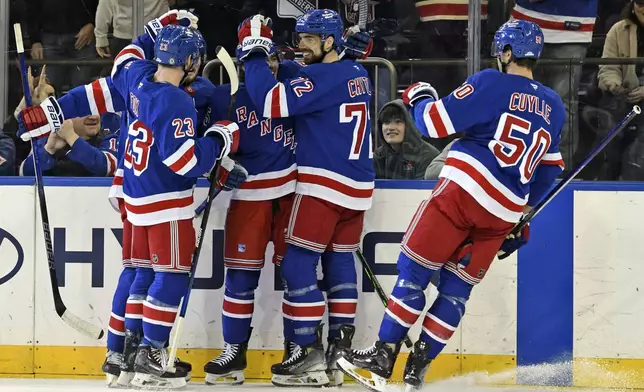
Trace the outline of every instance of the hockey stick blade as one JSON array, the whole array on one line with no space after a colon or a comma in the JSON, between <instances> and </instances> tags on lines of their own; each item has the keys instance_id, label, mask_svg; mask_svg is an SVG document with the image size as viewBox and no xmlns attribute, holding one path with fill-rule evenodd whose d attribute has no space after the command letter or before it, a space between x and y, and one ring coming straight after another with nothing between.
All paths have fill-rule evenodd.
<instances>
[{"instance_id":1,"label":"hockey stick blade","mask_svg":"<svg viewBox=\"0 0 644 392\"><path fill-rule=\"evenodd\" d=\"M39 154L32 154L34 163L35 179L37 190L43 232L45 244L45 250L47 258L55 310L58 316L71 327L75 329L79 332L93 339L101 339L105 332L99 327L81 319L69 311L63 302L59 291L56 274L54 256L48 215L41 169L40 167ZM17 23L13 25L17 52L19 57L20 70L26 106L28 107L32 106L32 99L28 79L28 69L25 62L23 41L20 23ZM31 139L32 151L36 151L35 139Z\"/></svg>"},{"instance_id":2,"label":"hockey stick blade","mask_svg":"<svg viewBox=\"0 0 644 392\"><path fill-rule=\"evenodd\" d=\"M238 90L239 86L239 79L237 73L236 67L232 58L228 52L221 46L216 47L216 56L220 61L224 67L229 77L231 88L230 96L235 96ZM230 118L230 113L228 117Z\"/></svg>"}]
</instances>

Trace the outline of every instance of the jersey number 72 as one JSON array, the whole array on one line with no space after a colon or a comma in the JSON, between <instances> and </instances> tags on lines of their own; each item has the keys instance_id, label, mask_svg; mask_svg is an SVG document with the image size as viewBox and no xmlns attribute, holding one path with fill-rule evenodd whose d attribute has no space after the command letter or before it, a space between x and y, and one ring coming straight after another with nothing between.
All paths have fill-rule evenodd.
<instances>
[{"instance_id":1,"label":"jersey number 72","mask_svg":"<svg viewBox=\"0 0 644 392\"><path fill-rule=\"evenodd\" d=\"M548 150L551 144L551 137L549 132L542 128L531 134L531 123L526 120L508 113L504 113L500 119L495 133L494 140L489 142L488 147L494 154L501 167L510 167L518 165L522 184L527 184L532 177L539 163ZM523 138L519 137L521 134L531 136L530 146L528 146Z\"/></svg>"}]
</instances>

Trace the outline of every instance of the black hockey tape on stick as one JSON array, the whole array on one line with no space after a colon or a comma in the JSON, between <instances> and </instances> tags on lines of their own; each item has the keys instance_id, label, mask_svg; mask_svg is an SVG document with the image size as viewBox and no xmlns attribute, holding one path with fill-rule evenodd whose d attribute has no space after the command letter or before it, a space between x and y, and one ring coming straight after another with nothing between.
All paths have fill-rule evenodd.
<instances>
[{"instance_id":1,"label":"black hockey tape on stick","mask_svg":"<svg viewBox=\"0 0 644 392\"><path fill-rule=\"evenodd\" d=\"M206 230L213 201L221 191L217 186L216 178L222 161L218 160L211 172L211 178L205 206L203 210L203 216L197 236L197 245L193 254L188 286L182 300L180 311L172 342L170 349L170 354L166 366L168 371L175 372L174 363L176 356L178 346L178 342L185 317L192 288L194 283L197 265L203 244L203 238ZM216 48L216 55L225 69L229 77L231 98L227 113L227 118L231 120L236 96L239 86L239 80L234 62L229 54L221 45Z\"/></svg>"},{"instance_id":2,"label":"black hockey tape on stick","mask_svg":"<svg viewBox=\"0 0 644 392\"><path fill-rule=\"evenodd\" d=\"M68 310L61 297L56 276L55 263L46 201L39 156L37 152L36 142L35 137L31 139L32 152L37 190L43 231L53 297L56 312L61 319L71 327L83 334L91 338L100 339L104 336L104 332L100 327L96 326L91 323L80 318ZM24 49L20 23L15 23L14 30L17 50L19 58L21 78L25 97L25 102L27 107L32 106L32 99L28 81L28 69L25 62Z\"/></svg>"},{"instance_id":3,"label":"black hockey tape on stick","mask_svg":"<svg viewBox=\"0 0 644 392\"><path fill-rule=\"evenodd\" d=\"M384 291L373 271L359 248L355 253L358 257L366 273L369 280L371 281L378 296L381 300L384 306L387 307L388 300L387 296ZM404 343L407 348L410 348L414 345L410 338L406 335L404 339Z\"/></svg>"}]
</instances>

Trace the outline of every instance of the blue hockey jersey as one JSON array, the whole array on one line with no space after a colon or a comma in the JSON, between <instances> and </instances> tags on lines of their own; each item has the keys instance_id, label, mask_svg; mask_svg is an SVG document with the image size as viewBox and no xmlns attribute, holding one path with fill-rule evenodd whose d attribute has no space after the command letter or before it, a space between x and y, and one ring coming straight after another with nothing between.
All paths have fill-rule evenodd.
<instances>
[{"instance_id":1,"label":"blue hockey jersey","mask_svg":"<svg viewBox=\"0 0 644 392\"><path fill-rule=\"evenodd\" d=\"M289 118L263 118L263 112L257 109L251 100L245 85L241 84L236 95L233 119L238 125L240 129L240 139L237 153L233 156L248 172L248 176L245 182L240 185L239 189L233 190L232 199L255 201L275 199L295 192L297 176L294 151L295 144L293 120ZM230 99L230 85L223 85L216 88L215 97L212 107L216 118L225 118Z\"/></svg>"},{"instance_id":2,"label":"blue hockey jersey","mask_svg":"<svg viewBox=\"0 0 644 392\"><path fill-rule=\"evenodd\" d=\"M353 210L366 210L371 207L374 184L373 154L369 108L372 92L372 87L365 69L356 62L347 60L330 63L309 65L301 68L295 77L276 82L264 58L252 58L245 62L245 72L246 86L251 99L257 107L262 109L263 116L267 118L293 117L297 141L296 160L298 171L296 193L313 196Z\"/></svg>"},{"instance_id":3,"label":"blue hockey jersey","mask_svg":"<svg viewBox=\"0 0 644 392\"><path fill-rule=\"evenodd\" d=\"M495 216L512 223L520 221L525 205L535 206L549 189L556 177L563 169L563 162L559 149L562 128L566 117L564 107L560 97L552 90L536 81L521 76L505 74L492 69L487 69L472 76L454 92L438 101L429 98L415 105L413 110L417 124L428 136L437 138L448 136L461 131L465 135L454 143L439 176L455 182L470 194L478 203Z\"/></svg>"},{"instance_id":4,"label":"blue hockey jersey","mask_svg":"<svg viewBox=\"0 0 644 392\"><path fill-rule=\"evenodd\" d=\"M597 14L598 0L549 0L545 1L523 0L515 0L515 6L512 12L512 18L535 22L542 28L546 43L591 43L592 35Z\"/></svg>"}]
</instances>

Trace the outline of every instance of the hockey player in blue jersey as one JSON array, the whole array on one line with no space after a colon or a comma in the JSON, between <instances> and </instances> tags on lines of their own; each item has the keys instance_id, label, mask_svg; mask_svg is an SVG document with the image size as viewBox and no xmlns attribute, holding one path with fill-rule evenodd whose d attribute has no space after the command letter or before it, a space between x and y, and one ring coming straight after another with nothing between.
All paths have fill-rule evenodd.
<instances>
[{"instance_id":1,"label":"hockey player in blue jersey","mask_svg":"<svg viewBox=\"0 0 644 392\"><path fill-rule=\"evenodd\" d=\"M563 168L559 145L565 114L563 103L554 91L533 80L532 73L543 48L543 33L535 23L523 21L511 21L500 27L495 36L492 55L497 58L500 71L489 69L475 74L450 95L436 101L421 86L406 92L406 98L413 107L417 121L421 121L431 137L445 137L461 131L465 135L453 144L431 198L420 205L404 237L397 265L399 275L390 297L379 331L378 340L371 347L361 350L346 351L337 363L345 373L370 390L381 392L386 389L386 380L390 378L402 341L425 307L425 291L435 271L440 270L437 298L424 316L423 329L408 358L404 372L404 381L409 390L421 388L428 365L443 349L458 326L473 287L483 279L497 253L509 254L526 243L529 225L518 238L508 235L524 213L539 202ZM461 246L467 238L472 242L465 255Z\"/></svg>"},{"instance_id":2,"label":"hockey player in blue jersey","mask_svg":"<svg viewBox=\"0 0 644 392\"><path fill-rule=\"evenodd\" d=\"M263 116L271 118L292 117L295 123L298 176L294 205L286 234L287 250L282 263L282 277L286 286L282 310L285 321L285 337L296 345L290 356L272 367L273 383L279 386L324 386L330 383L326 370L335 375L335 360L341 348L349 348L354 331L353 325L357 306L357 278L353 253L359 246L365 210L370 209L374 184L369 107L372 96L372 87L365 69L354 60L342 60L343 24L338 14L330 10L312 10L298 19L296 28L305 65L295 77L278 82L272 79L264 58L272 43L270 21L258 15L243 22L237 33L243 53L238 57L245 63L246 87L255 105L263 110ZM320 257L327 287L329 316L329 344L326 359L321 337L321 323L327 306L317 283L316 270Z\"/></svg>"},{"instance_id":3,"label":"hockey player in blue jersey","mask_svg":"<svg viewBox=\"0 0 644 392\"><path fill-rule=\"evenodd\" d=\"M112 77L102 81L93 96L109 97L109 103L117 112L126 108L131 119L124 157L124 202L128 220L132 225L132 257L142 262L148 260L152 268L138 268L130 290L127 308L141 307L142 319L125 320L125 329L142 330L144 336L139 347L134 368L137 374L132 382L135 386L152 385L161 388L175 388L185 385L186 369L181 367L173 374L164 371L165 346L182 295L185 290L195 240L192 222L192 190L196 178L210 171L217 159L225 158L230 151L236 148L238 134L236 125L225 122L215 124L204 132L205 137L197 138L194 131L198 124L193 99L178 87L191 74L198 69L201 56L201 42L194 30L172 25L163 28L155 41L155 62L139 61L143 54L140 48L133 47L124 49L116 60ZM28 113L24 116L27 130L39 132L43 124L29 120L41 118L38 114Z\"/></svg>"}]
</instances>

